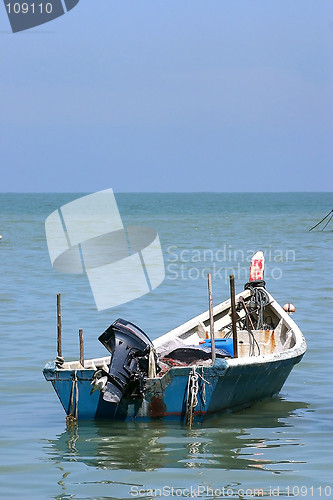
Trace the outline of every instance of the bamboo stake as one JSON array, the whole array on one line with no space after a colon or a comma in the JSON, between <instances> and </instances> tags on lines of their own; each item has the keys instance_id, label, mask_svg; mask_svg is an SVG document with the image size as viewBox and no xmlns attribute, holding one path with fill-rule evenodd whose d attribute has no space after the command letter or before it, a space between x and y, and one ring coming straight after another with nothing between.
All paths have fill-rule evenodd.
<instances>
[{"instance_id":1,"label":"bamboo stake","mask_svg":"<svg viewBox=\"0 0 333 500\"><path fill-rule=\"evenodd\" d=\"M231 302L232 320L233 342L233 344L234 358L238 358L238 341L237 337L236 318L235 293L234 276L234 275L230 273L230 288Z\"/></svg>"},{"instance_id":2,"label":"bamboo stake","mask_svg":"<svg viewBox=\"0 0 333 500\"><path fill-rule=\"evenodd\" d=\"M83 330L81 329L79 329L79 335L80 353L80 363L84 368L84 347L83 334Z\"/></svg>"},{"instance_id":3,"label":"bamboo stake","mask_svg":"<svg viewBox=\"0 0 333 500\"><path fill-rule=\"evenodd\" d=\"M208 273L208 282L209 302L209 308L210 328L211 348L212 363L214 364L216 359L215 344L214 328L213 307L212 290L212 286L211 273Z\"/></svg>"},{"instance_id":4,"label":"bamboo stake","mask_svg":"<svg viewBox=\"0 0 333 500\"><path fill-rule=\"evenodd\" d=\"M62 335L61 328L61 295L59 292L57 295L57 353L58 357L62 357L62 342L61 333Z\"/></svg>"}]
</instances>

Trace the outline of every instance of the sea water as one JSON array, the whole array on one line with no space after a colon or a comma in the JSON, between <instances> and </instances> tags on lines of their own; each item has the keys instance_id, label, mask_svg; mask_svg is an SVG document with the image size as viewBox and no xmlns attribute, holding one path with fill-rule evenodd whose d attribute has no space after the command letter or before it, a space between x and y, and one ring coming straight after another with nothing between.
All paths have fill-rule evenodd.
<instances>
[{"instance_id":1,"label":"sea water","mask_svg":"<svg viewBox=\"0 0 333 500\"><path fill-rule=\"evenodd\" d=\"M1 360L0 393L1 417L0 498L25 499L180 498L332 498L332 379L332 323L332 256L333 220L323 232L320 227L310 232L310 228L332 209L333 196L329 193L244 194L238 193L116 194L117 202L124 225L144 225L157 229L163 250L166 276L160 287L137 299L110 309L97 312L87 276L59 273L52 268L46 242L44 224L46 217L64 204L84 194L0 194L1 318ZM122 317L136 323L153 339L207 309L207 272L212 272L214 305L228 297L230 272L235 274L237 293L248 279L249 257L258 249L265 251L267 288L280 303L292 302L296 308L294 318L306 337L308 350L300 364L296 365L279 395L238 413L215 415L189 429L182 423L150 422L82 422L67 426L64 412L51 385L45 381L42 372L44 364L56 357L56 293L62 293L63 353L66 360L78 358L78 329L83 328L86 358L108 354L96 338L117 318Z\"/></svg>"}]
</instances>

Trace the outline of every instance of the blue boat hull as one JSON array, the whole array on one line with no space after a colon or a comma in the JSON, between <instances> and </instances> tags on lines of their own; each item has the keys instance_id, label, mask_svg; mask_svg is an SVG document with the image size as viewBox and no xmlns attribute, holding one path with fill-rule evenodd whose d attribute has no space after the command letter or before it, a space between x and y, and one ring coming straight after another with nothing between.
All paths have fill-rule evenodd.
<instances>
[{"instance_id":1,"label":"blue boat hull","mask_svg":"<svg viewBox=\"0 0 333 500\"><path fill-rule=\"evenodd\" d=\"M71 370L59 369L53 361L45 366L43 372L46 379L51 382L67 415L72 415L81 420L104 419L133 420L145 420L162 418L171 420L175 419L184 421L186 413L186 404L188 396L188 382L192 367L179 367L171 368L162 378L147 379L146 385L143 396L127 398L123 397L119 404L104 401L102 393L98 391L91 393L91 381L95 371L91 369ZM247 364L232 364L223 359L217 359L213 366L197 367L198 379L198 387L197 404L194 411L195 420L200 422L206 415L228 410L233 411L250 406L256 402L278 393L282 387L294 365L300 361L303 355L266 362L255 362Z\"/></svg>"}]
</instances>

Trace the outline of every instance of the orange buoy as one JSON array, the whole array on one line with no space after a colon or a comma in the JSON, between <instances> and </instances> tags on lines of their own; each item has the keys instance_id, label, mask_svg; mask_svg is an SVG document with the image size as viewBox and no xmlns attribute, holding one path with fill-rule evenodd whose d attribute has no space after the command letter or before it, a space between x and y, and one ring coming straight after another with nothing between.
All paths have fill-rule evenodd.
<instances>
[{"instance_id":1,"label":"orange buoy","mask_svg":"<svg viewBox=\"0 0 333 500\"><path fill-rule=\"evenodd\" d=\"M283 306L284 311L286 311L288 313L294 313L295 311L295 306L293 304L289 303L288 303Z\"/></svg>"}]
</instances>

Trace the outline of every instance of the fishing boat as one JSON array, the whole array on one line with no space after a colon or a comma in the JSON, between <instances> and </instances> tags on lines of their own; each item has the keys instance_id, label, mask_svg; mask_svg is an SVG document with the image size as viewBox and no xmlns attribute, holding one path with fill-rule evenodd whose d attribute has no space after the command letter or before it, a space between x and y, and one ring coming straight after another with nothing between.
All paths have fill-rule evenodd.
<instances>
[{"instance_id":1,"label":"fishing boat","mask_svg":"<svg viewBox=\"0 0 333 500\"><path fill-rule=\"evenodd\" d=\"M225 411L237 411L278 393L281 389L292 369L302 358L306 350L306 343L302 333L290 315L294 308L290 303L282 307L266 289L263 278L264 258L262 252L257 252L251 261L250 280L241 292L235 295L232 275L231 278L231 297L212 308L211 293L209 309L152 341L142 330L130 321L117 318L99 338L110 354L105 357L66 362L60 357L46 365L43 371L46 380L51 382L69 419L89 420L94 419L146 420L153 419L180 420L192 425L193 421L201 421L208 415Z\"/></svg>"}]
</instances>

